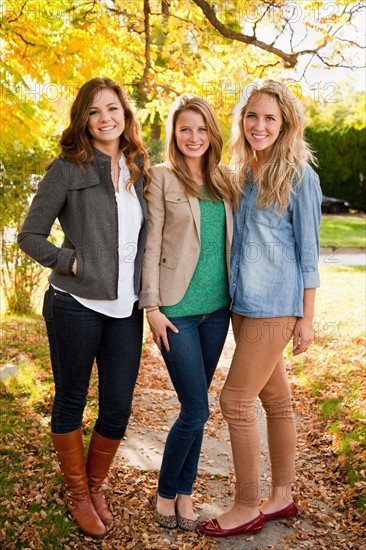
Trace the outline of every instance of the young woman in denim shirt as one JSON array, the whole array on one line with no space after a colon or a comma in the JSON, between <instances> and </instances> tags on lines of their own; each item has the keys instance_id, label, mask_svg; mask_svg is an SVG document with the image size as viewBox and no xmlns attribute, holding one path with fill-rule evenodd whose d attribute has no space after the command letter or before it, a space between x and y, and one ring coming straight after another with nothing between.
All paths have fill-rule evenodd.
<instances>
[{"instance_id":1,"label":"young woman in denim shirt","mask_svg":"<svg viewBox=\"0 0 366 550\"><path fill-rule=\"evenodd\" d=\"M140 128L125 91L118 83L108 78L94 78L85 83L78 92L71 109L71 119L60 140L62 153L50 165L38 189L18 238L20 247L43 266L52 268L50 286L45 295L43 312L47 328L55 386L55 395L51 418L52 438L67 489L67 509L85 534L100 538L106 534L106 527L113 522L113 516L104 498L101 487L126 429L131 410L132 399L141 357L143 322L142 311L138 308L137 297L140 287L141 266L146 237L147 206L144 197L144 183L147 179L147 155L140 136ZM82 431L82 421L94 359L97 363L99 384L99 409L85 464ZM57 246L47 239L57 217L65 235L62 245Z\"/></svg>"},{"instance_id":2,"label":"young woman in denim shirt","mask_svg":"<svg viewBox=\"0 0 366 550\"><path fill-rule=\"evenodd\" d=\"M198 525L198 531L213 536L222 537L261 530L265 522L296 515L291 486L295 476L296 427L292 408L290 390L283 361L283 351L292 337L294 355L304 352L312 341L315 290L319 285L318 262L319 238L318 233L321 211L321 192L318 176L307 162L314 160L304 138L304 118L299 107L299 101L285 84L269 79L252 83L243 91L242 100L236 107L232 134L233 162L243 186L239 209L234 212L234 229L232 246L230 287L233 331L236 339L236 350L220 399L221 408L229 427L236 478L235 502L231 509L216 519L206 520ZM258 396L266 415L269 453L271 465L272 490L268 498L261 505L260 472L261 446L257 420L263 409L256 408Z\"/></svg>"},{"instance_id":3,"label":"young woman in denim shirt","mask_svg":"<svg viewBox=\"0 0 366 550\"><path fill-rule=\"evenodd\" d=\"M227 171L220 161L223 141L221 133L208 102L186 93L174 102L167 121L166 150L166 163L155 166L150 170L151 180L148 189L149 228L143 265L142 288L139 298L140 306L145 306L154 339L161 350L181 405L180 413L168 435L164 451L155 503L155 519L164 527L172 528L178 526L186 530L194 530L197 517L193 510L191 493L196 476L205 423L209 415L208 390L224 344L230 320L229 304L228 272L232 231L232 188L227 177Z\"/></svg>"}]
</instances>

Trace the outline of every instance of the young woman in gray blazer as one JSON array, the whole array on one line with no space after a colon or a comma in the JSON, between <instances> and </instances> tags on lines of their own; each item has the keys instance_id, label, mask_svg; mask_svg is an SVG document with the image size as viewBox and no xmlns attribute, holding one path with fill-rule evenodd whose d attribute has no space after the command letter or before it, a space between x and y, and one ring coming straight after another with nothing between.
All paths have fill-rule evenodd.
<instances>
[{"instance_id":1,"label":"young woman in gray blazer","mask_svg":"<svg viewBox=\"0 0 366 550\"><path fill-rule=\"evenodd\" d=\"M229 324L228 266L232 228L232 211L233 191L225 166L220 163L223 142L221 133L210 106L201 98L186 93L173 103L167 122L165 163L150 169L151 181L148 188L149 225L146 249L143 261L142 288L139 298L140 306L146 307L147 317L154 339L162 353L181 405L180 414L167 437L155 501L155 518L164 527L172 528L178 525L185 530L194 530L197 517L193 510L191 497L196 476L205 423L209 415L208 390L224 344Z\"/></svg>"},{"instance_id":2,"label":"young woman in gray blazer","mask_svg":"<svg viewBox=\"0 0 366 550\"><path fill-rule=\"evenodd\" d=\"M143 323L142 312L137 305L143 252L145 247L147 209L144 197L144 174L147 168L147 155L140 137L140 129L125 92L119 84L108 78L93 78L80 88L71 109L71 120L60 141L62 154L53 161L40 184L18 238L20 247L43 266L52 268L50 286L45 295L43 313L47 327L55 385L55 395L52 413L52 437L67 489L67 508L78 525L87 535L102 538L113 518L101 491L101 486L126 429L131 409L132 397L140 363ZM92 436L85 465L81 426L94 358L97 362L99 382L99 412ZM64 233L64 241L60 248L47 239L57 217Z\"/></svg>"}]
</instances>

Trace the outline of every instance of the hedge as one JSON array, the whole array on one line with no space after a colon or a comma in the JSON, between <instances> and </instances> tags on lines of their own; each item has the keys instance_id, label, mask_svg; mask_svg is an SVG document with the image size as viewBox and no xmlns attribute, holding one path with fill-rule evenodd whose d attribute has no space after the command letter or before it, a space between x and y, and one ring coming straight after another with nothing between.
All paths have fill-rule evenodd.
<instances>
[{"instance_id":1,"label":"hedge","mask_svg":"<svg viewBox=\"0 0 366 550\"><path fill-rule=\"evenodd\" d=\"M352 127L325 129L316 129L309 126L306 131L307 140L313 149L318 160L318 165L315 169L319 175L323 193L328 196L346 199L354 209L366 211L366 127L359 129Z\"/></svg>"}]
</instances>

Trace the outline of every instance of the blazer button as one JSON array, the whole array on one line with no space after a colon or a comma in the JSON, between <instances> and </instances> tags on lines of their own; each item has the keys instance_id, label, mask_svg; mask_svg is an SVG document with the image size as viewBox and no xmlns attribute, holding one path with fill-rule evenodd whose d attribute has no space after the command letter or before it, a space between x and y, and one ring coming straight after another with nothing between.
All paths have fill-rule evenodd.
<instances>
[{"instance_id":1,"label":"blazer button","mask_svg":"<svg viewBox=\"0 0 366 550\"><path fill-rule=\"evenodd\" d=\"M181 199L181 197L179 196L176 197L177 202L179 202Z\"/></svg>"},{"instance_id":2,"label":"blazer button","mask_svg":"<svg viewBox=\"0 0 366 550\"><path fill-rule=\"evenodd\" d=\"M162 263L166 263L166 258L163 258L162 261Z\"/></svg>"}]
</instances>

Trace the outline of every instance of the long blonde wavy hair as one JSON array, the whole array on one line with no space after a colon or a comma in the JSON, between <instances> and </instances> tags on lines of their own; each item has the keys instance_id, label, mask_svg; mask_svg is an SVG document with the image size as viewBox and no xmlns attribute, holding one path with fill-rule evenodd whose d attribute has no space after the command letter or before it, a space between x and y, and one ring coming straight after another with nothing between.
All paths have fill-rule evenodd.
<instances>
[{"instance_id":1,"label":"long blonde wavy hair","mask_svg":"<svg viewBox=\"0 0 366 550\"><path fill-rule=\"evenodd\" d=\"M175 129L178 116L183 112L188 111L193 111L202 115L206 125L210 143L209 147L204 155L204 163L203 170L206 190L211 200L216 201L222 198L231 203L235 200L233 189L229 177L229 168L221 163L221 157L223 145L223 137L211 107L206 100L192 94L183 94L174 101L170 109L166 123L165 162L182 184L186 192L191 195L204 200L205 198L200 189L199 185L194 179L185 161L184 155L182 154L177 145L175 135Z\"/></svg>"},{"instance_id":2,"label":"long blonde wavy hair","mask_svg":"<svg viewBox=\"0 0 366 550\"><path fill-rule=\"evenodd\" d=\"M264 79L253 82L244 88L239 102L235 105L231 139L230 139L232 154L230 165L236 172L242 182L246 179L248 170L257 162L257 155L245 137L243 122L247 108L249 102L259 98L260 94L264 93L275 98L281 111L283 120L281 131L260 174L258 182L257 207L268 209L274 202L276 211L279 215L286 209L290 195L296 193L296 188L303 176L305 167L308 162L316 163L313 153L304 138L305 118L299 104L299 100L286 84L270 79Z\"/></svg>"}]
</instances>

